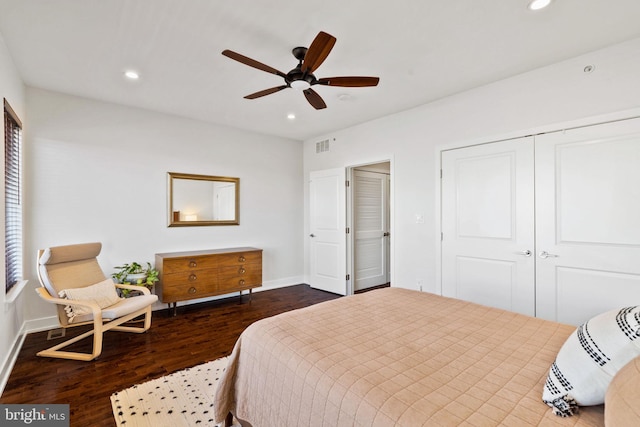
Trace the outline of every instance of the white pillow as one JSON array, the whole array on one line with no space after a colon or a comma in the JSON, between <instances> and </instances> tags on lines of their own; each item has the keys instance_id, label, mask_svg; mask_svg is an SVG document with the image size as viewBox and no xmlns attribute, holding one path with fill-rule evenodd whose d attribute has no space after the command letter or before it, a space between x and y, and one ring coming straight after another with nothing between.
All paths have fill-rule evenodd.
<instances>
[{"instance_id":1,"label":"white pillow","mask_svg":"<svg viewBox=\"0 0 640 427\"><path fill-rule=\"evenodd\" d=\"M542 399L551 407L556 415L567 417L577 412L579 406L590 406L604 403L605 393L611 381L617 372L640 353L640 306L612 310L596 316L577 328L566 340L552 365L544 387Z\"/></svg>"},{"instance_id":2,"label":"white pillow","mask_svg":"<svg viewBox=\"0 0 640 427\"><path fill-rule=\"evenodd\" d=\"M109 278L101 282L86 287L66 289L59 292L59 296L70 300L91 302L95 303L101 308L106 308L116 303L121 300L117 293L113 280ZM65 310L69 318L69 323L73 322L76 317L87 314L93 313L88 307L66 305Z\"/></svg>"}]
</instances>

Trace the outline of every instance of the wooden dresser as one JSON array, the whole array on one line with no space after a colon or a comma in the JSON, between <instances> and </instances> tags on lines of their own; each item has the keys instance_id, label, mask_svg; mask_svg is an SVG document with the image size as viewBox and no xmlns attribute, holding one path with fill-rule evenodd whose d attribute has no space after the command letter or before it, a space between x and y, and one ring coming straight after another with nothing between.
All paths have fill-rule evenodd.
<instances>
[{"instance_id":1,"label":"wooden dresser","mask_svg":"<svg viewBox=\"0 0 640 427\"><path fill-rule=\"evenodd\" d=\"M168 303L170 308L173 303L173 315L175 315L177 302L187 300L238 292L242 295L242 290L251 290L262 285L262 249L246 247L166 253L159 253L155 255L155 267L159 272L159 281L156 285L156 291L162 302Z\"/></svg>"}]
</instances>

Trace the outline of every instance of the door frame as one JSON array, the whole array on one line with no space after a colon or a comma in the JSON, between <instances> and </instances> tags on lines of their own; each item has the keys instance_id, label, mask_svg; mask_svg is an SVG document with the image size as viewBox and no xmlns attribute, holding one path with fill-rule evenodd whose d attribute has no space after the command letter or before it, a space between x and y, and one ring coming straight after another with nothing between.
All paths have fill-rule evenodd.
<instances>
[{"instance_id":1,"label":"door frame","mask_svg":"<svg viewBox=\"0 0 640 427\"><path fill-rule=\"evenodd\" d=\"M370 161L363 163L353 164L346 166L346 175L348 183L352 183L354 179L354 173L356 169L383 163L389 163L390 167L389 174L390 183L389 192L389 230L390 234L389 251L389 263L388 268L390 272L390 283L394 282L395 263L394 260L395 253L393 244L394 240L394 221L395 217L394 212L394 166L393 159L388 158L375 161ZM355 211L354 207L355 203L353 195L353 186L349 185L346 189L346 226L350 231L346 236L346 248L347 258L346 262L347 268L347 275L351 278L347 282L347 291L346 295L353 295L354 291L355 271L354 273L355 259L355 240L354 225Z\"/></svg>"}]
</instances>

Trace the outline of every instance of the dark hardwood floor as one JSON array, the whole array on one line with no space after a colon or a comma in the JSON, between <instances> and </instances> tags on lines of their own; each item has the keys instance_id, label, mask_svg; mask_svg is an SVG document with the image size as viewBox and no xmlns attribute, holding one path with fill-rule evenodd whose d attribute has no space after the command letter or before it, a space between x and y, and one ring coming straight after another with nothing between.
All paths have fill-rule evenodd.
<instances>
[{"instance_id":1,"label":"dark hardwood floor","mask_svg":"<svg viewBox=\"0 0 640 427\"><path fill-rule=\"evenodd\" d=\"M1 398L0 403L70 404L71 427L94 426L115 426L110 400L111 394L127 387L230 354L236 340L244 329L256 320L339 297L336 295L312 289L306 284L254 293L251 302L247 296L238 296L216 301L179 307L177 317L168 317L168 310L154 311L151 329L143 334L116 332L107 332L104 336L103 352L95 361L86 362L37 357L37 352L53 345L60 340L47 340L47 332L32 333L27 336ZM83 341L68 348L86 352L90 347ZM67 337L77 335L82 327L67 329Z\"/></svg>"}]
</instances>

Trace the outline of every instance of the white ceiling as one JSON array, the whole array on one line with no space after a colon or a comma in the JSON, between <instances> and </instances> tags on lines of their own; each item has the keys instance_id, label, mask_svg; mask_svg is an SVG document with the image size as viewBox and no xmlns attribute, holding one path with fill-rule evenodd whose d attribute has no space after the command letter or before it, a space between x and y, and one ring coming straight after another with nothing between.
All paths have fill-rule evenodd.
<instances>
[{"instance_id":1,"label":"white ceiling","mask_svg":"<svg viewBox=\"0 0 640 427\"><path fill-rule=\"evenodd\" d=\"M640 0L555 0L547 10L532 12L527 9L528 0L329 0L310 2L275 0L0 0L0 31L25 83L30 86L188 117L263 133L302 140L401 111L459 92L640 36ZM307 47L320 30L333 34L338 40L330 55L314 74L319 78L348 75L380 76L380 84L373 88L345 88L314 86L329 108L315 111L301 94L290 88L255 100L242 99L247 94L283 84L280 77L243 65L220 54L228 48L286 73L297 64L290 50L299 45ZM139 71L142 78L136 82L125 81L122 72L130 67ZM285 117L290 112L298 116L293 122Z\"/></svg>"}]
</instances>

